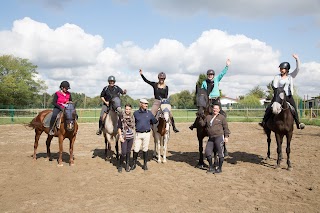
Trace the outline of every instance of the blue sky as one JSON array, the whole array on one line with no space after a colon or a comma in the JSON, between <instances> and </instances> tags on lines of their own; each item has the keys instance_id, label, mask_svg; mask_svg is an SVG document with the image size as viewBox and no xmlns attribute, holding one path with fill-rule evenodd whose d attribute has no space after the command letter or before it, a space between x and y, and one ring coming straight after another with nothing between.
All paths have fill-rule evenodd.
<instances>
[{"instance_id":1,"label":"blue sky","mask_svg":"<svg viewBox=\"0 0 320 213\"><path fill-rule=\"evenodd\" d=\"M0 16L0 54L9 54L28 59L38 66L39 77L45 81L48 87L47 92L52 93L57 89L59 82L66 79L70 81L73 92L85 93L92 97L98 95L106 84L109 75L115 75L118 86L128 90L128 94L133 98L152 97L152 88L143 82L138 73L139 68L143 69L145 75L149 80L156 81L157 72L163 71L167 73L167 82L171 94L186 90L193 91L198 75L209 69L214 69L218 73L223 69L226 59L230 58L232 62L229 70L220 83L220 87L225 95L234 98L247 93L256 86L266 89L265 85L272 81L274 75L279 73L278 66L281 61L288 61L295 69L295 63L291 55L295 53L299 55L301 62L301 70L294 82L299 96L319 96L320 62L320 2L316 0L281 0L262 0L258 1L246 0L239 2L228 0L223 1L193 0L151 0L147 1L121 0L113 1L91 0L41 0L12 0L2 4L2 12Z\"/></svg>"}]
</instances>

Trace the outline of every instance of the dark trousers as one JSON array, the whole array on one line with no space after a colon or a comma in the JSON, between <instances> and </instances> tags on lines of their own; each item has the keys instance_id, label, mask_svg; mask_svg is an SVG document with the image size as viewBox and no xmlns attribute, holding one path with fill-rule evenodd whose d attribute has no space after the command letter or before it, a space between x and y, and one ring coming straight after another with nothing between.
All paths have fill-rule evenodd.
<instances>
[{"instance_id":1,"label":"dark trousers","mask_svg":"<svg viewBox=\"0 0 320 213\"><path fill-rule=\"evenodd\" d=\"M223 154L224 146L224 137L222 134L221 136L213 137L209 137L209 139L206 146L205 151L206 156L212 156L213 150L217 151L219 158L224 157L224 152Z\"/></svg>"},{"instance_id":2,"label":"dark trousers","mask_svg":"<svg viewBox=\"0 0 320 213\"><path fill-rule=\"evenodd\" d=\"M50 122L50 129L52 129L58 114L62 111L58 108L54 107L53 110L52 116Z\"/></svg>"},{"instance_id":3,"label":"dark trousers","mask_svg":"<svg viewBox=\"0 0 320 213\"><path fill-rule=\"evenodd\" d=\"M128 139L128 140L126 139L125 141L121 143L121 150L122 156L124 156L129 153L131 152L132 147L133 143L133 139Z\"/></svg>"}]
</instances>

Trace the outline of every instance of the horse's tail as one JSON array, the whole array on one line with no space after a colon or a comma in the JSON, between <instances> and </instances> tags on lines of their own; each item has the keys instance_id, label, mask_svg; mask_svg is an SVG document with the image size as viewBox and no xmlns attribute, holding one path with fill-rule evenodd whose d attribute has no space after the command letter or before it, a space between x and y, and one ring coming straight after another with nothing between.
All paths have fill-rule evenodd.
<instances>
[{"instance_id":1,"label":"horse's tail","mask_svg":"<svg viewBox=\"0 0 320 213\"><path fill-rule=\"evenodd\" d=\"M29 127L33 129L41 128L42 126L42 122L38 121L35 117L30 123L26 124L26 127Z\"/></svg>"}]
</instances>

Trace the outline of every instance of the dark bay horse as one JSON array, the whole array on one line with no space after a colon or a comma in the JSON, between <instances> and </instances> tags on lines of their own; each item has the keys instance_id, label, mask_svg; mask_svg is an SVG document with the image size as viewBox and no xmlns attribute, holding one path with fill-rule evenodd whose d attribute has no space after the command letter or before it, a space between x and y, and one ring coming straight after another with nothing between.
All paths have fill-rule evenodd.
<instances>
[{"instance_id":1,"label":"dark bay horse","mask_svg":"<svg viewBox=\"0 0 320 213\"><path fill-rule=\"evenodd\" d=\"M203 169L206 165L204 162L203 149L203 139L208 136L206 129L200 125L199 120L200 117L204 115L208 115L209 113L209 102L208 95L206 90L201 88L198 85L196 88L196 101L198 109L197 115L196 122L195 121L197 132L197 136L199 148L199 159L198 163L196 167L199 168Z\"/></svg>"},{"instance_id":2,"label":"dark bay horse","mask_svg":"<svg viewBox=\"0 0 320 213\"><path fill-rule=\"evenodd\" d=\"M49 122L51 118L52 114L52 110L45 110L40 112L27 126L35 129L35 135L34 150L33 159L36 160L36 156L39 138L44 131L48 135L46 141L47 153L47 157L51 162L52 160L50 149L51 141L53 137L58 137L59 141L59 154L58 165L63 166L62 162L63 142L65 138L68 138L70 142L70 146L69 148L70 154L69 165L74 165L74 157L73 152L74 142L75 142L78 129L78 125L76 120L77 116L75 107L75 103L69 102L64 109L60 114L60 118L57 119L54 132L56 133L53 135L49 135Z\"/></svg>"},{"instance_id":3,"label":"dark bay horse","mask_svg":"<svg viewBox=\"0 0 320 213\"><path fill-rule=\"evenodd\" d=\"M290 105L286 102L286 94L283 88L284 87L280 87L275 90L274 103L271 105L272 109L273 115L269 118L264 127L264 130L267 136L268 148L267 159L270 159L270 148L271 140L270 136L272 130L275 134L277 145L277 155L278 153L276 169L280 167L280 163L282 159L282 144L284 136L286 136L287 142L286 152L287 154L287 162L288 170L292 170L290 159L290 145L293 134L294 119L292 114Z\"/></svg>"}]
</instances>

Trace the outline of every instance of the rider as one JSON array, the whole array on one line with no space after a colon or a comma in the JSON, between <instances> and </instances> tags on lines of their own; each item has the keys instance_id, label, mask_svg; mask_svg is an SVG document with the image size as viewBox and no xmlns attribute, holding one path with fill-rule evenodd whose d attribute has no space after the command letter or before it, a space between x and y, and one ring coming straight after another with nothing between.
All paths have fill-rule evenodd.
<instances>
[{"instance_id":1,"label":"rider","mask_svg":"<svg viewBox=\"0 0 320 213\"><path fill-rule=\"evenodd\" d=\"M299 119L295 102L293 96L294 89L293 80L297 75L299 71L300 66L300 62L299 58L297 54L293 54L292 56L296 61L296 69L292 72L289 75L290 64L287 62L283 62L279 65L280 73L274 77L273 84L273 86L275 89L279 87L283 87L284 85L284 89L286 93L286 101L290 103L294 108L295 112L294 111L293 115L297 128L299 129L303 129L305 128L305 124L299 122ZM273 98L270 105L266 108L265 114L263 120L259 125L263 127L264 127L267 121L270 117L272 113L271 106L274 101L274 98Z\"/></svg>"},{"instance_id":2,"label":"rider","mask_svg":"<svg viewBox=\"0 0 320 213\"><path fill-rule=\"evenodd\" d=\"M158 75L158 82L152 82L146 79L142 72L141 68L139 72L144 81L153 87L154 93L154 101L151 110L152 113L155 117L157 112L160 107L161 103L161 99L166 99L168 98L168 94L169 88L165 83L166 75L164 72L160 72ZM170 111L170 117L173 129L173 131L176 133L180 131L176 128L174 119L172 114Z\"/></svg>"},{"instance_id":3,"label":"rider","mask_svg":"<svg viewBox=\"0 0 320 213\"><path fill-rule=\"evenodd\" d=\"M54 128L53 128L56 121L57 115L65 108L65 104L66 104L70 101L72 101L72 98L70 92L67 90L70 89L70 85L68 81L62 81L60 85L60 90L55 93L53 99L53 104L54 106L52 116L50 121L49 134L50 135L54 135Z\"/></svg>"},{"instance_id":4,"label":"rider","mask_svg":"<svg viewBox=\"0 0 320 213\"><path fill-rule=\"evenodd\" d=\"M226 114L221 108L220 96L219 83L228 70L228 68L231 63L230 59L227 59L225 68L222 70L218 76L215 76L215 71L211 69L210 68L207 72L207 79L202 82L201 88L207 90L207 91L209 98L209 105L214 105L216 104L220 106L220 114L224 115L226 118ZM192 130L196 127L194 122L189 128Z\"/></svg>"},{"instance_id":5,"label":"rider","mask_svg":"<svg viewBox=\"0 0 320 213\"><path fill-rule=\"evenodd\" d=\"M109 75L108 80L109 85L104 87L100 95L101 99L103 102L99 120L99 128L96 133L97 135L101 135L103 126L104 126L104 121L109 110L109 103L112 99L113 105L114 109L118 115L119 119L121 120L123 119L123 115L121 107L120 94L124 95L125 93L126 95L126 89L122 90L119 86L115 85L116 80L114 76L110 76Z\"/></svg>"}]
</instances>

